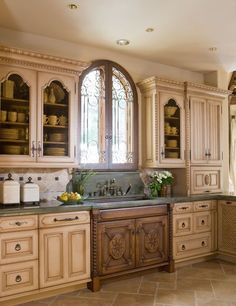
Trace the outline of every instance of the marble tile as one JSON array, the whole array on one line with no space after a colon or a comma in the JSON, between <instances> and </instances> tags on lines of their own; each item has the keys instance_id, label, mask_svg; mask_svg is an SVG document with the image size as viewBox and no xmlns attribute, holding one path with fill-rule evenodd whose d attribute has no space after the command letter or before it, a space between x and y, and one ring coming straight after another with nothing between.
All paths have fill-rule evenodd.
<instances>
[{"instance_id":1,"label":"marble tile","mask_svg":"<svg viewBox=\"0 0 236 306\"><path fill-rule=\"evenodd\" d=\"M153 282L146 281L142 281L138 293L142 294L146 294L155 295L157 287L157 283Z\"/></svg>"},{"instance_id":2,"label":"marble tile","mask_svg":"<svg viewBox=\"0 0 236 306\"><path fill-rule=\"evenodd\" d=\"M222 299L226 301L236 302L236 282L224 281L220 281L212 280L212 284L215 295L217 299Z\"/></svg>"},{"instance_id":3,"label":"marble tile","mask_svg":"<svg viewBox=\"0 0 236 306\"><path fill-rule=\"evenodd\" d=\"M109 291L127 293L137 293L140 287L141 283L142 277L135 277L137 278L133 278L118 280L116 281L110 280L102 286L102 291Z\"/></svg>"},{"instance_id":4,"label":"marble tile","mask_svg":"<svg viewBox=\"0 0 236 306\"><path fill-rule=\"evenodd\" d=\"M99 299L105 300L111 302L113 302L117 295L117 293L115 292L107 292L103 291L93 292L91 290L87 289L84 289L80 290L79 296L84 298Z\"/></svg>"},{"instance_id":5,"label":"marble tile","mask_svg":"<svg viewBox=\"0 0 236 306\"><path fill-rule=\"evenodd\" d=\"M133 294L119 293L113 305L114 306L153 306L154 300L154 295L135 294Z\"/></svg>"},{"instance_id":6,"label":"marble tile","mask_svg":"<svg viewBox=\"0 0 236 306\"><path fill-rule=\"evenodd\" d=\"M158 303L167 304L171 304L185 306L195 306L195 296L194 291L180 290L171 290L163 289L159 289L158 288L155 302Z\"/></svg>"},{"instance_id":7,"label":"marble tile","mask_svg":"<svg viewBox=\"0 0 236 306\"><path fill-rule=\"evenodd\" d=\"M54 301L54 302L49 305L52 306L112 306L112 302L101 299L84 298L79 296L78 297L60 296ZM42 304L40 305L42 306Z\"/></svg>"},{"instance_id":8,"label":"marble tile","mask_svg":"<svg viewBox=\"0 0 236 306\"><path fill-rule=\"evenodd\" d=\"M198 279L193 279L187 278L189 279L183 278L177 280L177 290L196 290L207 291L212 292L212 288L210 280Z\"/></svg>"},{"instance_id":9,"label":"marble tile","mask_svg":"<svg viewBox=\"0 0 236 306\"><path fill-rule=\"evenodd\" d=\"M204 279L208 280L212 279L221 280L225 278L225 274L223 270L216 269L218 270L215 271L214 269L200 268L188 267L186 267L179 270L178 270L177 274L177 278L182 278L180 279L187 278Z\"/></svg>"},{"instance_id":10,"label":"marble tile","mask_svg":"<svg viewBox=\"0 0 236 306\"><path fill-rule=\"evenodd\" d=\"M144 277L143 277L145 281L158 282L173 283L176 279L176 273L170 273L163 271L159 271L157 272L153 272L149 274L144 275Z\"/></svg>"}]
</instances>

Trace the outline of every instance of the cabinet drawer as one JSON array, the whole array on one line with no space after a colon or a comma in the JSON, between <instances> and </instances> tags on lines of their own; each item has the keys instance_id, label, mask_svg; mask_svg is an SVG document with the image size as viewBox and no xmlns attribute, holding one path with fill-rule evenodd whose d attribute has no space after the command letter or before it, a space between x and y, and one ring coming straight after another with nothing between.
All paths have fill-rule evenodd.
<instances>
[{"instance_id":1,"label":"cabinet drawer","mask_svg":"<svg viewBox=\"0 0 236 306\"><path fill-rule=\"evenodd\" d=\"M174 204L174 214L184 213L188 213L193 211L193 204L191 202L187 202L185 203L178 203Z\"/></svg>"},{"instance_id":2,"label":"cabinet drawer","mask_svg":"<svg viewBox=\"0 0 236 306\"><path fill-rule=\"evenodd\" d=\"M4 233L0 235L0 264L5 264L24 261L29 260L38 259L38 230L33 230L31 231L24 231L13 233Z\"/></svg>"},{"instance_id":3,"label":"cabinet drawer","mask_svg":"<svg viewBox=\"0 0 236 306\"><path fill-rule=\"evenodd\" d=\"M38 226L38 217L35 215L31 215L27 216L20 216L4 217L0 217L0 232L5 232L16 231L25 230L36 229Z\"/></svg>"},{"instance_id":4,"label":"cabinet drawer","mask_svg":"<svg viewBox=\"0 0 236 306\"><path fill-rule=\"evenodd\" d=\"M182 214L180 215L174 215L173 220L173 230L174 236L188 235L193 233L193 219L192 214Z\"/></svg>"},{"instance_id":5,"label":"cabinet drawer","mask_svg":"<svg viewBox=\"0 0 236 306\"><path fill-rule=\"evenodd\" d=\"M24 292L33 290L38 288L38 260L26 262L24 263L12 264L0 266L0 277L1 281L0 282L1 286L0 291L0 295L1 297L10 295Z\"/></svg>"},{"instance_id":6,"label":"cabinet drawer","mask_svg":"<svg viewBox=\"0 0 236 306\"><path fill-rule=\"evenodd\" d=\"M39 218L39 227L41 228L50 227L54 227L66 225L70 225L88 223L90 222L90 216L88 211L83 211L79 212L73 212L67 213L51 214L41 215Z\"/></svg>"},{"instance_id":7,"label":"cabinet drawer","mask_svg":"<svg viewBox=\"0 0 236 306\"><path fill-rule=\"evenodd\" d=\"M173 255L174 259L178 259L193 256L204 254L210 252L212 249L212 238L211 233L207 232L209 233L191 235L184 237L180 237L174 238L174 240Z\"/></svg>"},{"instance_id":8,"label":"cabinet drawer","mask_svg":"<svg viewBox=\"0 0 236 306\"><path fill-rule=\"evenodd\" d=\"M195 233L211 231L212 227L212 215L211 211L208 211L204 212L194 213L193 220L194 231Z\"/></svg>"},{"instance_id":9,"label":"cabinet drawer","mask_svg":"<svg viewBox=\"0 0 236 306\"><path fill-rule=\"evenodd\" d=\"M194 202L194 211L203 211L210 210L212 209L212 205L211 201L202 201L198 202Z\"/></svg>"}]
</instances>

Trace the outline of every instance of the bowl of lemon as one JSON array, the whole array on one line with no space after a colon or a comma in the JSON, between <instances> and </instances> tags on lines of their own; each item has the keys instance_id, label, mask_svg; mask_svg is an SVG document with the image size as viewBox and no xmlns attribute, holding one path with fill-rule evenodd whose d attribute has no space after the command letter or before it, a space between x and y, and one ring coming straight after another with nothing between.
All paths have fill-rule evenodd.
<instances>
[{"instance_id":1,"label":"bowl of lemon","mask_svg":"<svg viewBox=\"0 0 236 306\"><path fill-rule=\"evenodd\" d=\"M57 197L57 200L61 202L63 206L64 205L69 205L82 204L83 202L82 203L83 198L82 197L79 193L75 192L63 192L62 194Z\"/></svg>"}]
</instances>

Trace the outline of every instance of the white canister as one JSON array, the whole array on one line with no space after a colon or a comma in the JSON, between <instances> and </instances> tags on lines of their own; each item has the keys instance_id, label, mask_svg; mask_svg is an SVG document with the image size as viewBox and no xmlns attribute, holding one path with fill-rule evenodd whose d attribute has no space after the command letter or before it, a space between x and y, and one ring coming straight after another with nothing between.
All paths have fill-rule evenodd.
<instances>
[{"instance_id":1,"label":"white canister","mask_svg":"<svg viewBox=\"0 0 236 306\"><path fill-rule=\"evenodd\" d=\"M29 177L27 182L21 186L20 194L20 198L21 202L26 203L30 203L39 202L39 186L36 184L32 182L32 178L30 177Z\"/></svg>"},{"instance_id":2,"label":"white canister","mask_svg":"<svg viewBox=\"0 0 236 306\"><path fill-rule=\"evenodd\" d=\"M20 202L20 184L12 179L12 176L9 172L8 177L9 178L5 180L0 182L0 203L3 204L19 204Z\"/></svg>"}]
</instances>

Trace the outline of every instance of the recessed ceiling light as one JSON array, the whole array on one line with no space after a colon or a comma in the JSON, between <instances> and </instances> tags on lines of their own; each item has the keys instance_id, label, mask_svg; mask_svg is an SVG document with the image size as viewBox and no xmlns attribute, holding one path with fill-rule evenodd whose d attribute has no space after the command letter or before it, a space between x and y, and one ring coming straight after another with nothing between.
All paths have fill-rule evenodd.
<instances>
[{"instance_id":1,"label":"recessed ceiling light","mask_svg":"<svg viewBox=\"0 0 236 306\"><path fill-rule=\"evenodd\" d=\"M69 4L68 3L68 7L72 10L74 10L78 9L78 5L73 3Z\"/></svg>"},{"instance_id":2,"label":"recessed ceiling light","mask_svg":"<svg viewBox=\"0 0 236 306\"><path fill-rule=\"evenodd\" d=\"M149 32L153 32L154 30L154 28L148 28L144 31Z\"/></svg>"},{"instance_id":3,"label":"recessed ceiling light","mask_svg":"<svg viewBox=\"0 0 236 306\"><path fill-rule=\"evenodd\" d=\"M217 47L210 47L208 50L211 52L213 52L217 51Z\"/></svg>"},{"instance_id":4,"label":"recessed ceiling light","mask_svg":"<svg viewBox=\"0 0 236 306\"><path fill-rule=\"evenodd\" d=\"M130 41L126 39L120 39L116 41L117 44L121 46L129 45L130 43Z\"/></svg>"}]
</instances>

